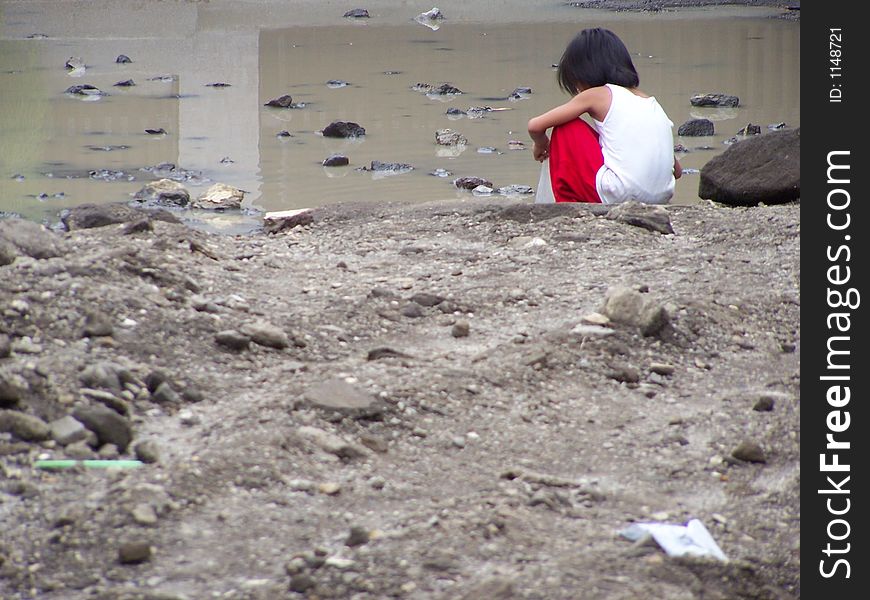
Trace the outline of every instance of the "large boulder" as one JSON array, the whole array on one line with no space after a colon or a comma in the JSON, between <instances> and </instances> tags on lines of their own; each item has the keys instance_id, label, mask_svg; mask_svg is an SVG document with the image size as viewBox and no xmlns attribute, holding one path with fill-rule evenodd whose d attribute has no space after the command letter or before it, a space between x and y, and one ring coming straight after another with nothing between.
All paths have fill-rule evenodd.
<instances>
[{"instance_id":1,"label":"large boulder","mask_svg":"<svg viewBox=\"0 0 870 600\"><path fill-rule=\"evenodd\" d=\"M761 135L733 144L722 154L713 158L700 171L699 197L734 206L749 206L761 203L770 204L789 202L800 199L800 128Z\"/></svg>"}]
</instances>

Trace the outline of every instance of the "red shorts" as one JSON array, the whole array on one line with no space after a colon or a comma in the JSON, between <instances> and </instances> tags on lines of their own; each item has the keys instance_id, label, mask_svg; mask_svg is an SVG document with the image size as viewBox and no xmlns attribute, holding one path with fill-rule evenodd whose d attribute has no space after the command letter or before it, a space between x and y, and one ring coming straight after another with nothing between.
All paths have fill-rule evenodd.
<instances>
[{"instance_id":1,"label":"red shorts","mask_svg":"<svg viewBox=\"0 0 870 600\"><path fill-rule=\"evenodd\" d=\"M597 132L584 120L577 118L562 125L554 127L551 134L549 153L549 165L551 184L556 202L572 202L601 203L596 186L596 174L604 163L603 155Z\"/></svg>"}]
</instances>

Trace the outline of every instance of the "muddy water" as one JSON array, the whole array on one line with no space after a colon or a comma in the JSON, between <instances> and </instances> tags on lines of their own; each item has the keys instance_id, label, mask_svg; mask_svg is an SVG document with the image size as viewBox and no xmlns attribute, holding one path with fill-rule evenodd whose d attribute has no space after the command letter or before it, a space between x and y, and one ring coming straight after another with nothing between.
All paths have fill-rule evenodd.
<instances>
[{"instance_id":1,"label":"muddy water","mask_svg":"<svg viewBox=\"0 0 870 600\"><path fill-rule=\"evenodd\" d=\"M243 188L251 204L269 211L362 200L414 202L456 196L450 182L454 177L482 176L498 185L537 185L539 166L531 158L525 126L529 118L567 99L557 88L552 65L576 30L596 24L614 29L633 53L643 89L656 96L677 127L692 116L715 120L716 136L674 139L692 151L680 158L685 168L696 169L727 147L727 140L748 123L800 125L799 24L768 18L767 11L707 9L674 13L617 15L548 4L540 9L538 22L494 22L476 16L446 21L435 31L411 21L415 8L356 24L331 13L312 21L317 26L292 27L266 13L241 16L225 4L129 2L103 3L104 21L75 12L68 18L52 3L0 2L0 210L52 221L60 208L82 203L123 201L154 176L141 168L169 162L202 175L187 184L194 195L218 180ZM740 96L739 109L697 109L687 99L697 92L722 92ZM366 129L366 137L351 141L323 138L318 131L334 120L356 121ZM470 141L461 153L434 144L434 131L448 127L459 131ZM411 163L413 172L386 177L357 170L373 161ZM410 89L417 82L438 85L447 81L466 93L441 99ZM698 174L688 173L678 184L675 203L697 202ZM63 91L75 84L91 84L110 94L94 99L74 98ZM476 119L446 115L447 108L467 109L473 105L500 108ZM268 100L289 93L299 108L276 109L263 106ZM348 167L322 167L321 161L334 152L350 158ZM67 72L63 64L73 55L87 63L84 71ZM531 87L534 93L517 101L507 98L517 86ZM119 53L131 57L131 64L114 63ZM135 87L116 87L114 83L133 78ZM428 174L438 168L451 172L448 178ZM527 150L513 149L512 140L525 142ZM329 80L347 81L344 87L327 86ZM160 128L167 134L149 135L144 130Z\"/></svg>"}]
</instances>

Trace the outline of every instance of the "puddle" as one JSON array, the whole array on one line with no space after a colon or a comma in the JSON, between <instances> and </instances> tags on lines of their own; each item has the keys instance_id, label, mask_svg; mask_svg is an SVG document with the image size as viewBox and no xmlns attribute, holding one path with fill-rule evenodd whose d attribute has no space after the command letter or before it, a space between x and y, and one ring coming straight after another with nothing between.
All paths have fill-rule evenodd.
<instances>
[{"instance_id":1,"label":"puddle","mask_svg":"<svg viewBox=\"0 0 870 600\"><path fill-rule=\"evenodd\" d=\"M195 196L217 181L243 188L253 205L272 211L359 200L425 201L456 197L452 178L478 176L493 182L494 188L537 185L539 172L525 128L528 119L568 99L557 88L553 67L568 40L582 27L605 26L619 34L632 52L645 91L656 96L677 127L687 119L705 117L715 122L715 136L674 139L690 151L678 155L688 174L678 183L675 204L697 202L698 169L748 124L798 126L800 112L799 23L769 18L769 9L711 9L675 12L617 14L553 6L502 11L493 23L482 8L442 8L446 17L435 31L413 21L414 15L370 8L373 17L360 24L321 8L306 19L313 26L289 27L290 17L274 1L244 12L227 1L173 3L130 1L88 3L0 2L0 210L53 221L59 209L83 203L125 201L155 174L142 169L166 163L202 176L185 184ZM693 108L690 95L716 91L739 96L739 108ZM328 139L317 133L334 121L350 121L365 127L365 136L355 139ZM467 150L457 152L435 144L435 131L449 127L468 138ZM414 169L389 178L359 170L374 161L412 165ZM68 18L70 4L108 12L106 19ZM83 101L63 92L72 86L87 84L104 92ZM87 67L73 79L63 65L71 57L80 57ZM335 153L349 157L348 166L324 168L322 161ZM288 93L294 106L284 109L263 105ZM463 93L434 93L446 83ZM117 88L116 83L129 80L136 85ZM121 53L133 62L115 63ZM98 176L60 177L95 172ZM429 175L449 171L450 178Z\"/></svg>"}]
</instances>

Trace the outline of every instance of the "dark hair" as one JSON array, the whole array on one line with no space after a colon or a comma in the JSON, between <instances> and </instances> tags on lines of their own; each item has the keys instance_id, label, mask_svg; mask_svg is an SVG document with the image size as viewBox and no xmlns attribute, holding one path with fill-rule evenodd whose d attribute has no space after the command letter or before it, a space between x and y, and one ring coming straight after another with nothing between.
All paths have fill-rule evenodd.
<instances>
[{"instance_id":1,"label":"dark hair","mask_svg":"<svg viewBox=\"0 0 870 600\"><path fill-rule=\"evenodd\" d=\"M612 31L601 28L583 29L568 45L560 60L557 75L560 88L572 95L577 94L579 86L584 88L602 86L608 83L630 88L639 85L639 78L626 46Z\"/></svg>"}]
</instances>

